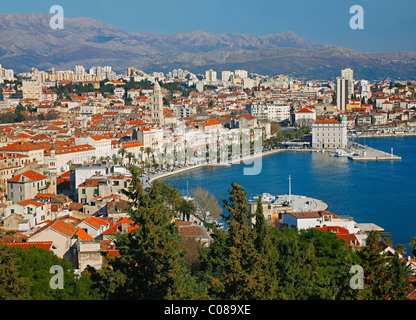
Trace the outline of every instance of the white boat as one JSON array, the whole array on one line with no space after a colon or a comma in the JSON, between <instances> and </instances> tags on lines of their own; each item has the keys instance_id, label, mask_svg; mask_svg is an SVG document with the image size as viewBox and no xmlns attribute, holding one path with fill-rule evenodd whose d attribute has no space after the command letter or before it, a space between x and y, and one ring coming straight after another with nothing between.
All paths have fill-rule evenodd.
<instances>
[{"instance_id":1,"label":"white boat","mask_svg":"<svg viewBox=\"0 0 416 320\"><path fill-rule=\"evenodd\" d=\"M350 153L345 150L341 149L337 149L335 152L335 156L340 157L347 157L351 155Z\"/></svg>"},{"instance_id":2,"label":"white boat","mask_svg":"<svg viewBox=\"0 0 416 320\"><path fill-rule=\"evenodd\" d=\"M272 195L269 193L263 193L261 197L263 203L264 202L274 202L276 198L276 197ZM258 199L258 196L253 196L253 199L256 200Z\"/></svg>"}]
</instances>

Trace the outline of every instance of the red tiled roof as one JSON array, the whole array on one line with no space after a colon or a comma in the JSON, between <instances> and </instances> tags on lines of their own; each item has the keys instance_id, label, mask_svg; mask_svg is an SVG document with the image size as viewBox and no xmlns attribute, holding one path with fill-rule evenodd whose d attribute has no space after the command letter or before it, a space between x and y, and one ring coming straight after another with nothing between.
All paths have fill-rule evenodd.
<instances>
[{"instance_id":1,"label":"red tiled roof","mask_svg":"<svg viewBox=\"0 0 416 320\"><path fill-rule=\"evenodd\" d=\"M53 242L51 241L35 241L33 242L15 242L1 243L3 244L14 247L19 247L24 248L35 247L43 249L50 250L52 246Z\"/></svg>"},{"instance_id":2,"label":"red tiled roof","mask_svg":"<svg viewBox=\"0 0 416 320\"><path fill-rule=\"evenodd\" d=\"M109 222L106 220L102 218L92 216L80 222L84 222L96 228L100 228L100 226L103 226L108 225Z\"/></svg>"},{"instance_id":3,"label":"red tiled roof","mask_svg":"<svg viewBox=\"0 0 416 320\"><path fill-rule=\"evenodd\" d=\"M296 218L299 219L315 218L319 218L323 216L331 216L334 218L341 218L338 216L328 211L308 211L304 212L293 212L288 214L290 214Z\"/></svg>"},{"instance_id":4,"label":"red tiled roof","mask_svg":"<svg viewBox=\"0 0 416 320\"><path fill-rule=\"evenodd\" d=\"M40 147L28 142L16 142L9 145L0 148L0 150L5 151L26 151L44 149Z\"/></svg>"},{"instance_id":5,"label":"red tiled roof","mask_svg":"<svg viewBox=\"0 0 416 320\"><path fill-rule=\"evenodd\" d=\"M82 229L78 227L77 226L75 236L79 239L83 241L92 241L95 239L91 236L86 232Z\"/></svg>"},{"instance_id":6,"label":"red tiled roof","mask_svg":"<svg viewBox=\"0 0 416 320\"><path fill-rule=\"evenodd\" d=\"M32 199L28 199L17 203L18 205L25 206L30 205L39 206L43 206L44 204L38 201L30 200Z\"/></svg>"},{"instance_id":7,"label":"red tiled roof","mask_svg":"<svg viewBox=\"0 0 416 320\"><path fill-rule=\"evenodd\" d=\"M29 238L32 237L49 228L54 230L70 238L72 238L77 231L77 229L71 225L59 219L57 219L41 228L31 235Z\"/></svg>"},{"instance_id":8,"label":"red tiled roof","mask_svg":"<svg viewBox=\"0 0 416 320\"><path fill-rule=\"evenodd\" d=\"M47 178L47 177L32 170L29 170L25 172L12 178L7 181L10 182L20 182L20 180L22 176L27 178L30 180L35 181L39 181Z\"/></svg>"},{"instance_id":9,"label":"red tiled roof","mask_svg":"<svg viewBox=\"0 0 416 320\"><path fill-rule=\"evenodd\" d=\"M340 122L338 120L334 119L322 119L324 120L319 120L315 121L315 123L320 124L340 124Z\"/></svg>"},{"instance_id":10,"label":"red tiled roof","mask_svg":"<svg viewBox=\"0 0 416 320\"><path fill-rule=\"evenodd\" d=\"M130 232L138 227L139 226L135 225L133 221L127 217L125 217L120 219L115 223L115 224L102 233L102 234L106 234L109 235L114 234L117 232L119 232L118 229L122 224L128 224L127 231L129 234Z\"/></svg>"}]
</instances>

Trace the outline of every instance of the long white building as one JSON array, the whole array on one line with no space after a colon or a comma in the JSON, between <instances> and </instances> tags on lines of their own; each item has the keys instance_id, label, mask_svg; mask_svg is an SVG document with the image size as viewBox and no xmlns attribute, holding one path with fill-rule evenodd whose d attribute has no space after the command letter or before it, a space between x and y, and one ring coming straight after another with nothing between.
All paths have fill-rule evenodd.
<instances>
[{"instance_id":1,"label":"long white building","mask_svg":"<svg viewBox=\"0 0 416 320\"><path fill-rule=\"evenodd\" d=\"M262 119L267 120L273 122L281 122L290 119L290 107L288 104L279 102L269 102L267 103L253 103L246 106L246 110L252 115L258 118L258 119Z\"/></svg>"}]
</instances>

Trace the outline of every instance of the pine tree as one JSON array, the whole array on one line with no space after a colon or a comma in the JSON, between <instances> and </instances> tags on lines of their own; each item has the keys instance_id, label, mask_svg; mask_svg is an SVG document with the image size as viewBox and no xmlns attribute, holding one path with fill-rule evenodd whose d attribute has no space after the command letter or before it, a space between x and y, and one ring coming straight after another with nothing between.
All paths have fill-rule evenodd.
<instances>
[{"instance_id":1,"label":"pine tree","mask_svg":"<svg viewBox=\"0 0 416 320\"><path fill-rule=\"evenodd\" d=\"M241 186L233 182L229 191L229 200L223 200L224 206L230 215L224 217L228 227L228 236L226 242L226 259L224 267L223 283L224 289L224 298L229 299L244 299L251 300L268 298L270 294L269 289L266 285L266 279L263 270L265 269L267 260L262 255L257 252L255 245L256 234L251 227L251 220L253 216L249 211L246 198L247 192L245 192Z\"/></svg>"},{"instance_id":2,"label":"pine tree","mask_svg":"<svg viewBox=\"0 0 416 320\"><path fill-rule=\"evenodd\" d=\"M360 258L360 264L364 271L364 288L358 291L357 299L364 300L386 300L392 297L389 296L392 285L390 276L386 261L386 255L382 254L381 250L378 246L380 239L378 232L371 231L366 240L366 246L359 251L358 254Z\"/></svg>"},{"instance_id":3,"label":"pine tree","mask_svg":"<svg viewBox=\"0 0 416 320\"><path fill-rule=\"evenodd\" d=\"M254 229L256 236L255 244L258 251L261 252L265 250L265 248L264 248L267 235L267 228L266 221L264 216L262 203L261 196L258 196L257 203L256 202L255 220L255 224Z\"/></svg>"},{"instance_id":4,"label":"pine tree","mask_svg":"<svg viewBox=\"0 0 416 320\"><path fill-rule=\"evenodd\" d=\"M390 296L392 300L407 300L408 295L411 291L412 287L409 282L410 278L415 276L415 273L407 263L406 260L402 261L396 252L395 255L389 258L389 270L391 277L392 286Z\"/></svg>"},{"instance_id":5,"label":"pine tree","mask_svg":"<svg viewBox=\"0 0 416 320\"><path fill-rule=\"evenodd\" d=\"M0 300L25 300L29 298L30 281L19 274L17 262L15 257L11 253L8 247L4 245L0 245Z\"/></svg>"},{"instance_id":6,"label":"pine tree","mask_svg":"<svg viewBox=\"0 0 416 320\"><path fill-rule=\"evenodd\" d=\"M181 265L184 254L180 247L180 237L176 226L173 221L173 211L166 207L164 198L160 197L160 191L156 185L147 193L143 193L139 177L133 167L131 184L128 190L122 190L129 198L128 210L130 218L134 221L136 228L128 233L120 233L116 235L115 243L121 257L109 258L107 269L103 273L100 280L102 290L105 285L110 285L106 297L112 299L127 299L156 300L173 298L180 293L174 291L184 287L177 285L178 276L181 271Z\"/></svg>"}]
</instances>

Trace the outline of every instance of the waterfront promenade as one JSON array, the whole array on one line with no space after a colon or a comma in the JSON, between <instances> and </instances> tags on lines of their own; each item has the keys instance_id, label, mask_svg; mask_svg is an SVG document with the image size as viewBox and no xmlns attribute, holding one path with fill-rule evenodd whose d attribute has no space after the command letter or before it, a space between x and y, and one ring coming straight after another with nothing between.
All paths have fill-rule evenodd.
<instances>
[{"instance_id":1,"label":"waterfront promenade","mask_svg":"<svg viewBox=\"0 0 416 320\"><path fill-rule=\"evenodd\" d=\"M144 188L150 187L153 181L200 168L205 167L229 167L236 164L244 163L248 165L254 160L259 157L263 157L283 152L312 152L317 150L306 148L308 149L298 149L280 148L278 149L266 150L256 154L236 159L230 159L224 163L208 163L188 164L169 170L159 172L146 176L142 178L142 184ZM355 142L350 142L347 151L352 154L347 158L354 161L368 161L391 160L401 160L401 157L396 155L372 148L368 146L359 144Z\"/></svg>"},{"instance_id":2,"label":"waterfront promenade","mask_svg":"<svg viewBox=\"0 0 416 320\"><path fill-rule=\"evenodd\" d=\"M244 157L237 159L231 159L224 163L203 163L183 166L172 170L160 172L150 175L146 179L142 179L142 184L144 188L150 187L153 181L171 176L192 170L204 167L229 167L235 164L239 164L244 163L249 164L249 161L254 160L259 157L262 157L278 153L285 152L312 152L312 149L274 149L270 150L267 150L260 153Z\"/></svg>"}]
</instances>

